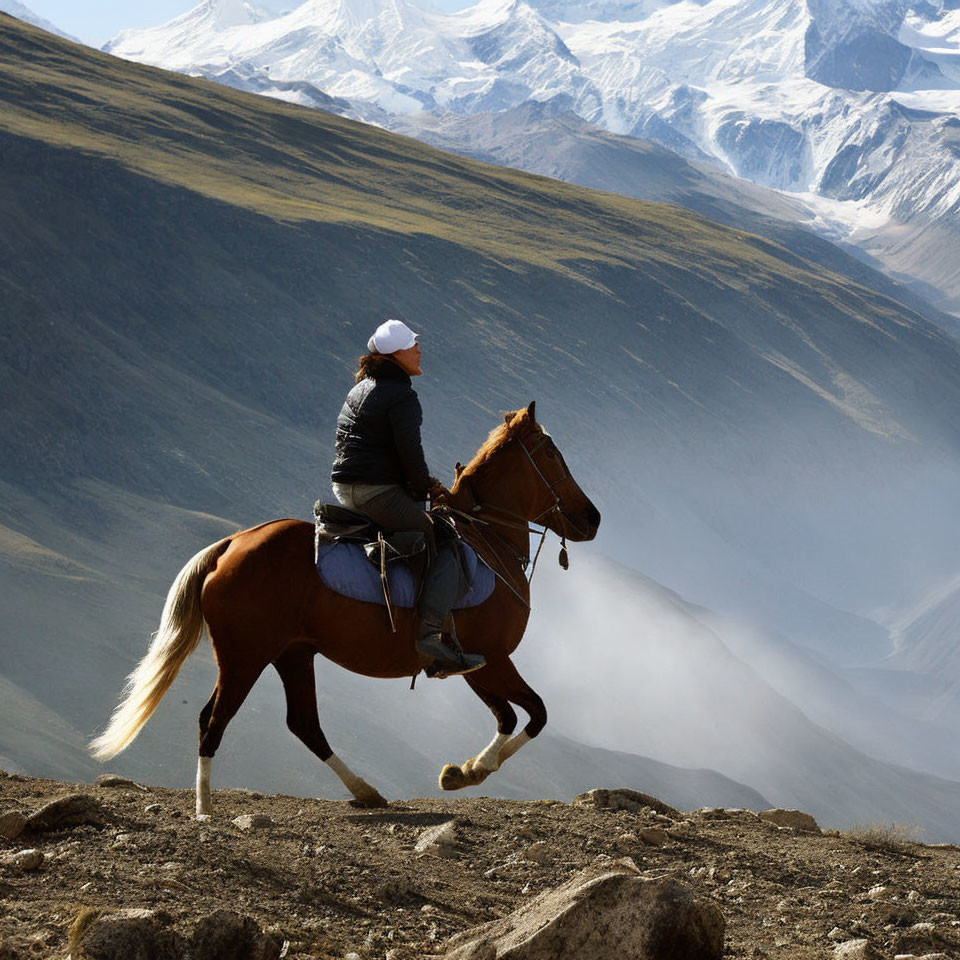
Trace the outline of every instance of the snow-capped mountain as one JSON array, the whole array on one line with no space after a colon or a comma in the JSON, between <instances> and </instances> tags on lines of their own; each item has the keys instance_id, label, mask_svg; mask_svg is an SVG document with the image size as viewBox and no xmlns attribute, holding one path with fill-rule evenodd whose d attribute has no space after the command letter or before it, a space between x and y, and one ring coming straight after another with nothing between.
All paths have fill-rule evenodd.
<instances>
[{"instance_id":1,"label":"snow-capped mountain","mask_svg":"<svg viewBox=\"0 0 960 960\"><path fill-rule=\"evenodd\" d=\"M39 16L23 4L14 0L0 0L0 12L9 14L17 18L47 31L76 42L80 42L77 38L66 33L47 20Z\"/></svg>"},{"instance_id":2,"label":"snow-capped mountain","mask_svg":"<svg viewBox=\"0 0 960 960\"><path fill-rule=\"evenodd\" d=\"M510 109L528 101L557 100L584 119L614 133L654 140L690 159L706 160L737 176L806 199L811 224L834 238L852 241L896 271L921 279L944 308L960 310L960 151L960 11L956 0L672 0L589 0L585 5L559 0L484 0L455 15L430 12L406 0L309 0L288 13L241 0L208 0L162 27L121 33L105 49L121 56L232 83L256 91L319 106L318 92L351 101L353 114L390 125L389 116L464 115Z\"/></svg>"}]
</instances>

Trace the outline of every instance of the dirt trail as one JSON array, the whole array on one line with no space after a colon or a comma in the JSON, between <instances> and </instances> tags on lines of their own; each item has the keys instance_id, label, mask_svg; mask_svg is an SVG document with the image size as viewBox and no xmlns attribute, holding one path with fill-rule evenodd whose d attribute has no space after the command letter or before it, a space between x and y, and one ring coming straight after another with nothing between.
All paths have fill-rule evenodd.
<instances>
[{"instance_id":1,"label":"dirt trail","mask_svg":"<svg viewBox=\"0 0 960 960\"><path fill-rule=\"evenodd\" d=\"M397 801L384 810L359 810L343 802L229 791L215 792L215 816L202 823L193 819L193 792L129 785L76 785L0 773L0 810L30 814L57 797L81 792L95 799L100 812L85 818L101 821L27 832L0 842L0 958L65 957L68 927L82 907L164 909L182 931L224 906L251 918L289 943L287 958L416 958L442 953L447 937L514 910L521 903L598 860L628 857L650 876L673 875L719 903L727 922L726 951L730 957L829 958L837 942L866 938L884 959L904 954L960 956L960 848L902 843L877 851L834 831L820 835L772 826L750 811L717 810L665 815L648 808L616 811L549 800L458 799ZM419 854L415 848L426 829L452 821L453 841ZM22 854L31 848L42 852L42 863ZM252 824L232 820L251 814Z\"/></svg>"}]
</instances>

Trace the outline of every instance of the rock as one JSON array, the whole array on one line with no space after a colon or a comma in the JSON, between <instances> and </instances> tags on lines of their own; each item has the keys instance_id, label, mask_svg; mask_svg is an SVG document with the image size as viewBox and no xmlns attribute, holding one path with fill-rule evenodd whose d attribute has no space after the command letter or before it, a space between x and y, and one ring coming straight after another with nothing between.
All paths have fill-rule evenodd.
<instances>
[{"instance_id":1,"label":"rock","mask_svg":"<svg viewBox=\"0 0 960 960\"><path fill-rule=\"evenodd\" d=\"M834 927L827 935L828 939L835 941L846 941L852 939L851 935L848 931L838 927Z\"/></svg>"},{"instance_id":2,"label":"rock","mask_svg":"<svg viewBox=\"0 0 960 960\"><path fill-rule=\"evenodd\" d=\"M933 923L922 922L914 924L905 930L898 932L893 939L893 944L897 952L902 953L924 954L941 950L947 944Z\"/></svg>"},{"instance_id":3,"label":"rock","mask_svg":"<svg viewBox=\"0 0 960 960\"><path fill-rule=\"evenodd\" d=\"M230 822L240 829L245 831L268 828L274 825L274 821L269 815L261 813L239 815Z\"/></svg>"},{"instance_id":4,"label":"rock","mask_svg":"<svg viewBox=\"0 0 960 960\"><path fill-rule=\"evenodd\" d=\"M45 858L43 853L37 849L26 849L4 856L2 863L6 866L9 866L23 872L27 872L35 870L42 866Z\"/></svg>"},{"instance_id":5,"label":"rock","mask_svg":"<svg viewBox=\"0 0 960 960\"><path fill-rule=\"evenodd\" d=\"M867 939L856 939L837 944L834 950L834 960L880 960L879 955Z\"/></svg>"},{"instance_id":6,"label":"rock","mask_svg":"<svg viewBox=\"0 0 960 960\"><path fill-rule=\"evenodd\" d=\"M880 900L891 895L895 892L894 888L888 885L879 884L874 886L867 892L867 896L872 900Z\"/></svg>"},{"instance_id":7,"label":"rock","mask_svg":"<svg viewBox=\"0 0 960 960\"><path fill-rule=\"evenodd\" d=\"M636 791L624 788L610 790L606 789L594 789L576 796L573 801L573 806L583 806L614 811L625 810L629 812L637 812L643 808L648 807L657 812L674 818L679 818L680 812L652 796Z\"/></svg>"},{"instance_id":8,"label":"rock","mask_svg":"<svg viewBox=\"0 0 960 960\"><path fill-rule=\"evenodd\" d=\"M451 820L439 825L425 829L420 835L415 846L415 852L422 854L430 854L443 857L452 857L457 855L457 839L455 822Z\"/></svg>"},{"instance_id":9,"label":"rock","mask_svg":"<svg viewBox=\"0 0 960 960\"><path fill-rule=\"evenodd\" d=\"M672 827L668 829L668 834L672 837L681 839L688 838L695 836L697 832L696 826L692 820L688 819L684 819L677 823Z\"/></svg>"},{"instance_id":10,"label":"rock","mask_svg":"<svg viewBox=\"0 0 960 960\"><path fill-rule=\"evenodd\" d=\"M100 911L85 909L80 912L69 930L69 952L73 960L184 960L186 953L183 938L172 929L172 918L166 912L143 909L131 909L105 913Z\"/></svg>"},{"instance_id":11,"label":"rock","mask_svg":"<svg viewBox=\"0 0 960 960\"><path fill-rule=\"evenodd\" d=\"M507 916L461 934L449 940L446 960L573 960L679 960L719 960L723 952L724 920L719 908L709 900L698 896L690 887L670 878L646 879L625 866L608 864L583 870L561 886L541 894Z\"/></svg>"},{"instance_id":12,"label":"rock","mask_svg":"<svg viewBox=\"0 0 960 960\"><path fill-rule=\"evenodd\" d=\"M72 794L57 799L45 805L28 817L26 823L26 829L36 832L51 831L73 826L88 825L102 826L107 821L103 808L94 797L84 794Z\"/></svg>"},{"instance_id":13,"label":"rock","mask_svg":"<svg viewBox=\"0 0 960 960\"><path fill-rule=\"evenodd\" d=\"M815 819L810 815L797 810L771 809L759 813L760 819L780 827L790 827L799 831L819 834L821 831Z\"/></svg>"},{"instance_id":14,"label":"rock","mask_svg":"<svg viewBox=\"0 0 960 960\"><path fill-rule=\"evenodd\" d=\"M134 789L143 792L148 792L148 788L129 779L114 774L106 773L97 777L95 782L97 786L111 788L121 788Z\"/></svg>"},{"instance_id":15,"label":"rock","mask_svg":"<svg viewBox=\"0 0 960 960\"><path fill-rule=\"evenodd\" d=\"M532 862L544 865L548 865L554 861L555 855L546 842L540 841L532 844L523 851L523 859Z\"/></svg>"},{"instance_id":16,"label":"rock","mask_svg":"<svg viewBox=\"0 0 960 960\"><path fill-rule=\"evenodd\" d=\"M465 946L462 950L456 953L457 960L498 960L498 956L497 949L493 942L486 940L479 940Z\"/></svg>"},{"instance_id":17,"label":"rock","mask_svg":"<svg viewBox=\"0 0 960 960\"><path fill-rule=\"evenodd\" d=\"M152 803L144 807L144 813L151 814L157 814L161 812L162 808L161 804L157 803Z\"/></svg>"},{"instance_id":18,"label":"rock","mask_svg":"<svg viewBox=\"0 0 960 960\"><path fill-rule=\"evenodd\" d=\"M189 941L187 957L191 960L276 960L280 957L284 941L275 934L263 932L257 922L250 917L242 916L227 910L219 910L198 922Z\"/></svg>"},{"instance_id":19,"label":"rock","mask_svg":"<svg viewBox=\"0 0 960 960\"><path fill-rule=\"evenodd\" d=\"M873 921L883 925L893 924L904 928L917 921L916 911L909 905L893 901L880 901L871 903L866 906L866 913Z\"/></svg>"},{"instance_id":20,"label":"rock","mask_svg":"<svg viewBox=\"0 0 960 960\"><path fill-rule=\"evenodd\" d=\"M724 808L703 807L696 812L704 819L719 820L725 820L730 818L728 811Z\"/></svg>"},{"instance_id":21,"label":"rock","mask_svg":"<svg viewBox=\"0 0 960 960\"><path fill-rule=\"evenodd\" d=\"M639 837L644 843L653 846L661 846L666 845L669 841L669 837L666 831L658 827L642 828L639 832Z\"/></svg>"},{"instance_id":22,"label":"rock","mask_svg":"<svg viewBox=\"0 0 960 960\"><path fill-rule=\"evenodd\" d=\"M21 812L14 810L8 810L0 814L0 837L10 840L16 839L22 833L26 826L27 819Z\"/></svg>"}]
</instances>

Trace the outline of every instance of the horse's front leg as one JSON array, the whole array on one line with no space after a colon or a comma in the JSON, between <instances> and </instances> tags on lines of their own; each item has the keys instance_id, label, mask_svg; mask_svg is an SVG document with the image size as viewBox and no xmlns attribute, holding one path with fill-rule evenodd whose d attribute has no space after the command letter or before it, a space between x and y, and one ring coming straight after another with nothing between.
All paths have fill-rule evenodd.
<instances>
[{"instance_id":1,"label":"horse's front leg","mask_svg":"<svg viewBox=\"0 0 960 960\"><path fill-rule=\"evenodd\" d=\"M355 804L365 807L386 807L387 802L376 789L355 773L333 752L323 733L319 723L313 665L313 661L316 651L301 643L290 648L273 662L283 684L287 703L287 724L292 733L297 737L337 775L353 796Z\"/></svg>"},{"instance_id":2,"label":"horse's front leg","mask_svg":"<svg viewBox=\"0 0 960 960\"><path fill-rule=\"evenodd\" d=\"M507 660L490 665L477 673L464 676L467 682L493 713L497 720L497 733L493 739L482 751L459 766L451 764L446 765L441 772L439 782L443 790L455 790L481 783L506 760L541 731L546 722L546 711L542 700L522 679L511 661ZM517 717L510 700L520 706L530 715L530 720L524 730L511 737L516 727Z\"/></svg>"}]
</instances>

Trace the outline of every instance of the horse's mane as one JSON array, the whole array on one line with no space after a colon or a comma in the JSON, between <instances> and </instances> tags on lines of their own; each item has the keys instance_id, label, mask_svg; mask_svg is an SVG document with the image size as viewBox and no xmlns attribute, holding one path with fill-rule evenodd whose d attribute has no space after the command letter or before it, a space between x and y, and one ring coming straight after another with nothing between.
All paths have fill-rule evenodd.
<instances>
[{"instance_id":1,"label":"horse's mane","mask_svg":"<svg viewBox=\"0 0 960 960\"><path fill-rule=\"evenodd\" d=\"M495 453L509 441L523 433L530 422L530 417L526 408L504 414L506 420L491 431L487 438L469 462L460 473L460 476L475 475L477 471L489 461Z\"/></svg>"}]
</instances>

